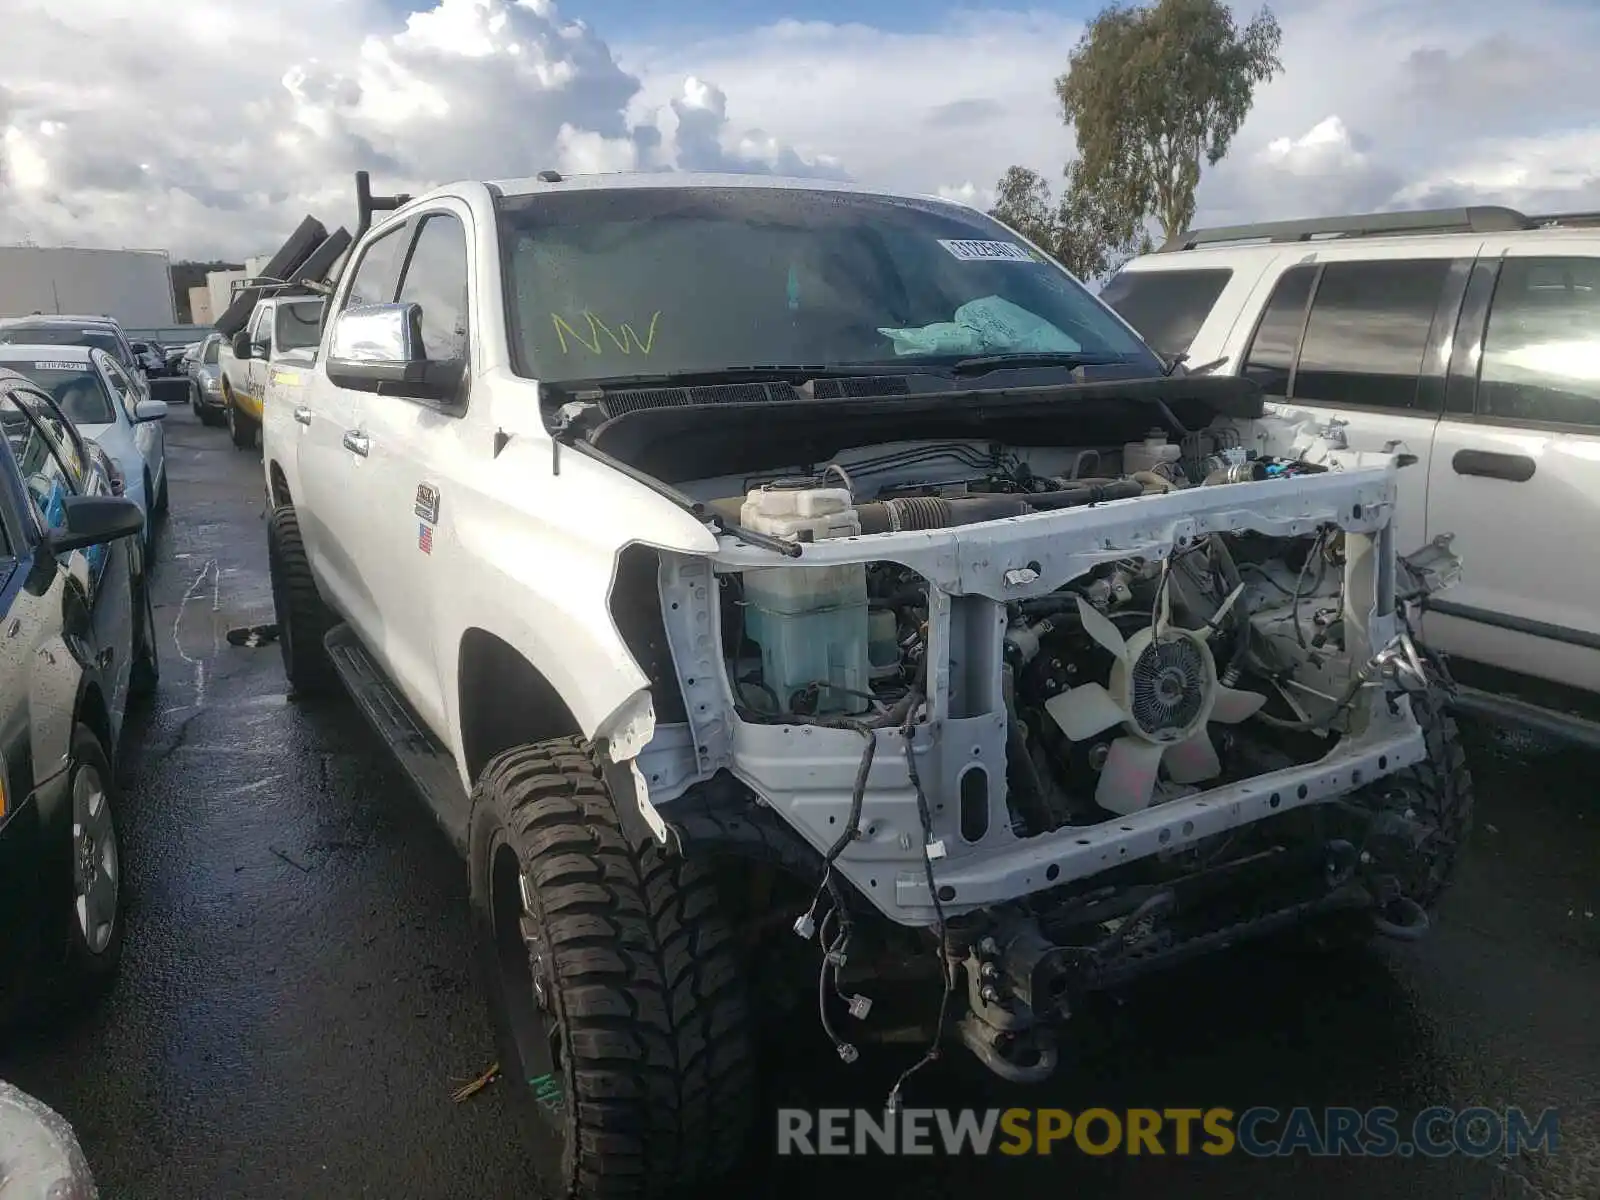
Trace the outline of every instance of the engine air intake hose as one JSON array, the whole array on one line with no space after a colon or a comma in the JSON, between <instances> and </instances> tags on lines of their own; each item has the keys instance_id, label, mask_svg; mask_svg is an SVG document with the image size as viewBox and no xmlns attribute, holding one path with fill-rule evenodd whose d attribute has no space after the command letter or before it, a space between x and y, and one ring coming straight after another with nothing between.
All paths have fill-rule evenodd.
<instances>
[{"instance_id":1,"label":"engine air intake hose","mask_svg":"<svg viewBox=\"0 0 1600 1200\"><path fill-rule=\"evenodd\" d=\"M1108 501L1126 499L1144 495L1146 485L1134 479L1122 479L1066 488L1049 492L1031 493L1025 496L1026 503L1036 510L1049 510L1094 504Z\"/></svg>"},{"instance_id":2,"label":"engine air intake hose","mask_svg":"<svg viewBox=\"0 0 1600 1200\"><path fill-rule=\"evenodd\" d=\"M1025 515L1032 511L1030 503L1033 498L1014 495L962 496L946 498L929 496L907 497L862 503L856 507L863 534L936 529Z\"/></svg>"},{"instance_id":3,"label":"engine air intake hose","mask_svg":"<svg viewBox=\"0 0 1600 1200\"><path fill-rule=\"evenodd\" d=\"M1090 483L1082 482L1047 492L946 497L920 496L868 502L857 506L863 534L945 528L1025 515L1037 511L1047 511L1139 496L1144 493L1144 486L1135 480L1109 480Z\"/></svg>"}]
</instances>

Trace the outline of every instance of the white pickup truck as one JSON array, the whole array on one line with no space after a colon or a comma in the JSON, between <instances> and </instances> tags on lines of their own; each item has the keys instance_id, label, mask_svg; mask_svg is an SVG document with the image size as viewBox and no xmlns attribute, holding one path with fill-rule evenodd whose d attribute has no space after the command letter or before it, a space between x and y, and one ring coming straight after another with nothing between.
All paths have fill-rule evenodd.
<instances>
[{"instance_id":1,"label":"white pickup truck","mask_svg":"<svg viewBox=\"0 0 1600 1200\"><path fill-rule=\"evenodd\" d=\"M1396 456L1342 450L1299 425L1266 417L1253 384L1174 373L1113 313L1014 231L965 206L813 181L685 175L573 177L451 184L419 197L373 197L359 177L361 224L312 365L271 380L263 436L270 562L283 659L293 695L348 689L466 859L476 946L505 1076L524 1096L555 1195L624 1197L712 1177L737 1157L753 1114L754 1022L818 1009L818 1045L850 1063L873 1026L872 994L890 975L927 986L930 1048L949 1034L1006 1080L1040 1081L1057 1065L1057 1033L1086 992L1285 926L1419 937L1444 890L1471 817L1471 781L1434 672L1408 635L1408 601L1449 580L1450 554L1396 555Z\"/></svg>"},{"instance_id":2,"label":"white pickup truck","mask_svg":"<svg viewBox=\"0 0 1600 1200\"><path fill-rule=\"evenodd\" d=\"M262 419L263 404L269 380L277 364L288 355L306 359L319 343L324 302L321 296L273 295L258 300L247 327L222 343L218 356L224 414L234 447L253 450Z\"/></svg>"}]
</instances>

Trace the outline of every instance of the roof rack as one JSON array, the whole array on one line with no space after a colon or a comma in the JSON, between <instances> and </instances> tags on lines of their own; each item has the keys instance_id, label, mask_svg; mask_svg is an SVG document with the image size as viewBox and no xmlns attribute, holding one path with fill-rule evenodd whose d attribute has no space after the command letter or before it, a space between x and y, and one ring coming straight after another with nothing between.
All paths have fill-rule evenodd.
<instances>
[{"instance_id":1,"label":"roof rack","mask_svg":"<svg viewBox=\"0 0 1600 1200\"><path fill-rule=\"evenodd\" d=\"M354 236L357 240L369 229L373 212L397 210L412 199L411 195L402 193L388 196L375 196L371 190L369 171L362 170L355 173L358 213L358 226Z\"/></svg>"},{"instance_id":2,"label":"roof rack","mask_svg":"<svg viewBox=\"0 0 1600 1200\"><path fill-rule=\"evenodd\" d=\"M1232 242L1292 243L1325 240L1413 234L1494 233L1525 231L1539 228L1600 226L1600 211L1530 216L1505 206L1472 206L1465 207L1364 214L1262 223L1186 231L1169 239L1157 252L1167 253Z\"/></svg>"},{"instance_id":3,"label":"roof rack","mask_svg":"<svg viewBox=\"0 0 1600 1200\"><path fill-rule=\"evenodd\" d=\"M288 293L295 293L309 296L326 297L332 294L333 288L326 282L302 279L293 282L271 277L256 277L247 277L230 281L230 299L236 298L242 291L255 290L258 297L269 295L282 296Z\"/></svg>"}]
</instances>

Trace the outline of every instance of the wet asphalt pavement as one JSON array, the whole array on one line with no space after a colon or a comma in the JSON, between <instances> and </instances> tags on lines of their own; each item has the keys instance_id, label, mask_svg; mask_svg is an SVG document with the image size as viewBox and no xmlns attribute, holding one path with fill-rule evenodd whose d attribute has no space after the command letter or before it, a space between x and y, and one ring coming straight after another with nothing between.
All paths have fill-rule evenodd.
<instances>
[{"instance_id":1,"label":"wet asphalt pavement","mask_svg":"<svg viewBox=\"0 0 1600 1200\"><path fill-rule=\"evenodd\" d=\"M352 709L308 709L286 702L277 646L232 647L226 631L271 620L259 461L175 406L167 424L172 513L159 538L156 619L162 638L162 687L150 713L131 724L123 748L125 855L132 882L124 973L111 997L89 1017L0 1047L0 1073L72 1120L106 1197L491 1197L539 1194L502 1082L457 1105L450 1093L493 1062L491 1036L468 966L465 870ZM1468 746L1480 797L1471 850L1431 938L1320 960L1261 949L1240 951L1139 986L1079 1017L1062 1072L1034 1090L1002 1086L955 1053L912 1085L908 1104L1158 1107L1346 1105L1560 1108L1562 1140L1556 1156L1522 1161L1082 1157L1020 1160L787 1161L737 1192L805 1196L843 1185L885 1197L945 1196L1004 1186L1008 1200L1071 1196L1463 1198L1499 1196L1600 1197L1600 822L1595 759L1478 731ZM889 1081L921 1047L874 1049L853 1069L838 1064L819 1029L804 1021L771 1058L792 1103L880 1106Z\"/></svg>"}]
</instances>

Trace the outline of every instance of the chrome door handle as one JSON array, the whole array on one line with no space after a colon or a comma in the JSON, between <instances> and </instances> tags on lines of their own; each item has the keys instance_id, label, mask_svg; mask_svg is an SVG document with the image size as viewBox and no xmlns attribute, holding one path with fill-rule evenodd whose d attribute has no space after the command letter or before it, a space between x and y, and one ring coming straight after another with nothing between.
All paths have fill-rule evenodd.
<instances>
[{"instance_id":1,"label":"chrome door handle","mask_svg":"<svg viewBox=\"0 0 1600 1200\"><path fill-rule=\"evenodd\" d=\"M370 446L368 436L358 430L347 430L343 435L342 443L345 448L358 455L364 457L368 455Z\"/></svg>"},{"instance_id":2,"label":"chrome door handle","mask_svg":"<svg viewBox=\"0 0 1600 1200\"><path fill-rule=\"evenodd\" d=\"M312 422L312 412L307 406L296 406L293 411L294 420L303 425L309 426Z\"/></svg>"}]
</instances>

